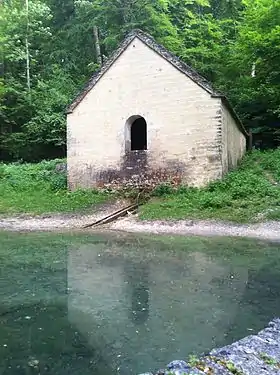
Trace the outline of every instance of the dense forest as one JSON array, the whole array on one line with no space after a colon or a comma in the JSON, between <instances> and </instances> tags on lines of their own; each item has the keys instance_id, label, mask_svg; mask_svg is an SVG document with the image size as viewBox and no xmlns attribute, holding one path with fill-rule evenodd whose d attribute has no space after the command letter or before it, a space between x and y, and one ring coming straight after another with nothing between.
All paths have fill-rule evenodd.
<instances>
[{"instance_id":1,"label":"dense forest","mask_svg":"<svg viewBox=\"0 0 280 375\"><path fill-rule=\"evenodd\" d=\"M65 156L66 142L65 109L90 76L100 67L100 58L96 44L99 39L102 61L106 59L122 39L131 29L140 28L149 33L160 43L169 49L211 81L216 88L226 94L246 126L256 133L269 136L269 145L277 144L280 137L280 2L276 0L2 0L0 12L0 55L1 62L0 93L0 158L7 161L18 160L36 161L45 158Z\"/></svg>"}]
</instances>

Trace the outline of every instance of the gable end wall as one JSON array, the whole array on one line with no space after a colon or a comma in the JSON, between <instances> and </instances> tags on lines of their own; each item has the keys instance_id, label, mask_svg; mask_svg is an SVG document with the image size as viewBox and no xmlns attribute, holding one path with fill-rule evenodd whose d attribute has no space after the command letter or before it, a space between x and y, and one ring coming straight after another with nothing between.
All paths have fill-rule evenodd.
<instances>
[{"instance_id":1,"label":"gable end wall","mask_svg":"<svg viewBox=\"0 0 280 375\"><path fill-rule=\"evenodd\" d=\"M100 187L107 185L130 183L136 181L150 185L168 181L195 186L202 186L222 176L222 116L220 99L211 97L211 95L142 42L135 39L102 77L71 114L67 117L67 137L68 183L70 189ZM134 115L143 116L147 123L148 150L139 154L126 152L125 126L127 119Z\"/></svg>"}]
</instances>

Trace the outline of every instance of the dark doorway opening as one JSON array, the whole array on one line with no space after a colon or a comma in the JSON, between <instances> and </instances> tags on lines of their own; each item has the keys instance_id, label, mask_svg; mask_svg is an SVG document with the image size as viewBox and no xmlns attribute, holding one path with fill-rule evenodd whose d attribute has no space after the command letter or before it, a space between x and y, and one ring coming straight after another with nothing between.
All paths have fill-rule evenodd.
<instances>
[{"instance_id":1,"label":"dark doorway opening","mask_svg":"<svg viewBox=\"0 0 280 375\"><path fill-rule=\"evenodd\" d=\"M131 151L142 150L147 150L147 124L144 118L142 117L138 117L131 125Z\"/></svg>"}]
</instances>

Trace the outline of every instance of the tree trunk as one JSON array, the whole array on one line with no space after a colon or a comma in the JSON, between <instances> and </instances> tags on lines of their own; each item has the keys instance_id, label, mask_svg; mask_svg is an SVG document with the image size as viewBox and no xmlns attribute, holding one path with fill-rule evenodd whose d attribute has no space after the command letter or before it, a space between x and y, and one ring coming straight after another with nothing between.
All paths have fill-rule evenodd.
<instances>
[{"instance_id":1,"label":"tree trunk","mask_svg":"<svg viewBox=\"0 0 280 375\"><path fill-rule=\"evenodd\" d=\"M256 64L255 61L252 65L251 76L252 77L254 78L256 75Z\"/></svg>"},{"instance_id":2,"label":"tree trunk","mask_svg":"<svg viewBox=\"0 0 280 375\"><path fill-rule=\"evenodd\" d=\"M95 46L97 61L100 66L102 65L102 58L101 54L99 38L98 31L98 27L96 26L94 26L93 30L94 36Z\"/></svg>"},{"instance_id":3,"label":"tree trunk","mask_svg":"<svg viewBox=\"0 0 280 375\"><path fill-rule=\"evenodd\" d=\"M30 79L30 59L29 52L28 37L26 37L26 70L27 84L28 92L30 93L31 88Z\"/></svg>"},{"instance_id":4,"label":"tree trunk","mask_svg":"<svg viewBox=\"0 0 280 375\"><path fill-rule=\"evenodd\" d=\"M30 62L29 43L28 39L29 31L29 0L26 0L26 11L27 15L26 32L26 36L25 40L26 48L26 72L27 84L28 92L30 93L31 88L30 77Z\"/></svg>"}]
</instances>

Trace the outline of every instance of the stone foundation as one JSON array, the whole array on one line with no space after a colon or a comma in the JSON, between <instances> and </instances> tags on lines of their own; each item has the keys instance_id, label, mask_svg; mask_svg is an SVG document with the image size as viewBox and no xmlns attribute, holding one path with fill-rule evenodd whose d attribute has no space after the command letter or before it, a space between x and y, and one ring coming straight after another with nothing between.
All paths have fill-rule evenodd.
<instances>
[{"instance_id":1,"label":"stone foundation","mask_svg":"<svg viewBox=\"0 0 280 375\"><path fill-rule=\"evenodd\" d=\"M103 170L95 174L94 179L96 182L97 187L101 187L117 189L130 188L152 188L162 183L168 183L175 186L182 184L187 179L186 165L177 160L173 160L165 161L162 166L158 166L154 165L148 152L144 151L127 152L122 159L121 167L118 169L113 169Z\"/></svg>"}]
</instances>

